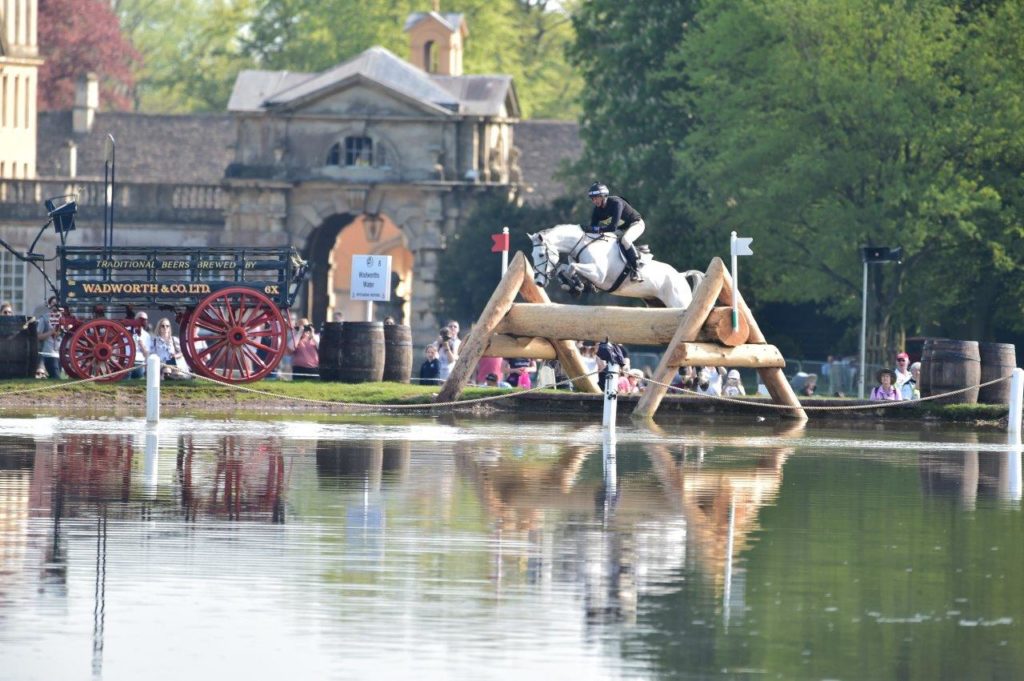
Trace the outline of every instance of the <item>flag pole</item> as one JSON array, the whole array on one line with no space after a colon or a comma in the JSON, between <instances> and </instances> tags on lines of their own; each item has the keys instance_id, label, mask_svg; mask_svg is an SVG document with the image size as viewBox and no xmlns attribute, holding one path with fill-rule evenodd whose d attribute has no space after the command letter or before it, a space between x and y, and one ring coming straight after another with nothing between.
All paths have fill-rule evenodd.
<instances>
[{"instance_id":1,"label":"flag pole","mask_svg":"<svg viewBox=\"0 0 1024 681\"><path fill-rule=\"evenodd\" d=\"M732 327L734 332L739 330L738 291L738 258L736 245L737 237L737 232L732 230L730 240L731 265L732 285Z\"/></svg>"},{"instance_id":2,"label":"flag pole","mask_svg":"<svg viewBox=\"0 0 1024 681\"><path fill-rule=\"evenodd\" d=\"M509 228L505 226L502 231L504 239L504 247L502 250L502 268L501 272L503 278L506 273L508 268L509 258L509 250L508 246L509 242Z\"/></svg>"}]
</instances>

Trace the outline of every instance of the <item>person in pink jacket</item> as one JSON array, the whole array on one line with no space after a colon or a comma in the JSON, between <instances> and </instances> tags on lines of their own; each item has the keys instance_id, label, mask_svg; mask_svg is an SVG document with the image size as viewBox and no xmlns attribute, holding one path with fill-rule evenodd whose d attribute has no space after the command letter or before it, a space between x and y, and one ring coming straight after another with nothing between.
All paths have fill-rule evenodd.
<instances>
[{"instance_id":1,"label":"person in pink jacket","mask_svg":"<svg viewBox=\"0 0 1024 681\"><path fill-rule=\"evenodd\" d=\"M874 401L881 400L893 400L897 401L901 399L900 391L895 386L895 373L892 369L884 368L879 371L877 375L878 384L871 392L870 399Z\"/></svg>"}]
</instances>

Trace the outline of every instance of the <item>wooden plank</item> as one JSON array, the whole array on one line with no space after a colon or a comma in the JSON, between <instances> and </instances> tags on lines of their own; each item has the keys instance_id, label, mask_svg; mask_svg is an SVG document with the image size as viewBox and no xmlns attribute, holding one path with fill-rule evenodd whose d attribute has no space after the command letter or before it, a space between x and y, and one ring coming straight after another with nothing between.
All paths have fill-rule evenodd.
<instances>
[{"instance_id":1,"label":"wooden plank","mask_svg":"<svg viewBox=\"0 0 1024 681\"><path fill-rule=\"evenodd\" d=\"M671 341L682 320L684 310L680 308L637 308L606 306L581 306L554 304L514 304L505 319L498 325L496 332L510 335L545 338L553 340L583 340L602 341L607 338L617 343L626 344L665 345Z\"/></svg>"},{"instance_id":2,"label":"wooden plank","mask_svg":"<svg viewBox=\"0 0 1024 681\"><path fill-rule=\"evenodd\" d=\"M676 349L681 343L694 341L719 297L727 273L722 259L715 257L711 262L704 278L694 292L692 302L686 309L678 327L655 372L654 379L659 382L649 384L633 412L633 418L651 420L666 393L677 368L671 365L671 359Z\"/></svg>"},{"instance_id":3,"label":"wooden plank","mask_svg":"<svg viewBox=\"0 0 1024 681\"><path fill-rule=\"evenodd\" d=\"M730 347L713 343L685 342L678 344L672 354L669 362L674 369L680 366L717 366L747 368L761 368L776 367L781 368L785 366L785 360L781 353L775 346L766 344L749 344L736 347Z\"/></svg>"},{"instance_id":4,"label":"wooden plank","mask_svg":"<svg viewBox=\"0 0 1024 681\"><path fill-rule=\"evenodd\" d=\"M793 409L782 412L785 416L802 420L807 420L807 415L795 393L787 380L781 368L770 367L757 369L761 380L768 390L770 395L775 403L793 407ZM749 343L765 343L765 338L744 300L742 294L737 294L738 305L741 315L745 317L750 327ZM726 271L720 297L722 304L727 305L732 305L733 287L731 277Z\"/></svg>"},{"instance_id":5,"label":"wooden plank","mask_svg":"<svg viewBox=\"0 0 1024 681\"><path fill-rule=\"evenodd\" d=\"M501 334L493 334L484 356L508 358L527 358L549 360L553 360L557 358L556 352L550 341L542 338L520 337Z\"/></svg>"},{"instance_id":6,"label":"wooden plank","mask_svg":"<svg viewBox=\"0 0 1024 681\"><path fill-rule=\"evenodd\" d=\"M452 367L448 378L435 398L435 402L445 402L454 400L460 395L473 374L497 325L507 313L521 288L528 265L523 254L520 252L515 255L505 275L499 283L470 334L461 344L459 356Z\"/></svg>"},{"instance_id":7,"label":"wooden plank","mask_svg":"<svg viewBox=\"0 0 1024 681\"><path fill-rule=\"evenodd\" d=\"M545 336L550 340L555 349L558 360L566 376L573 379L573 386L578 391L594 394L600 394L601 390L597 386L596 376L587 375L588 371L576 346L575 340L585 340L575 338L568 340L555 339ZM552 305L546 292L534 283L532 266L524 260L524 274L520 292L524 300L539 307ZM582 309L593 309L588 306Z\"/></svg>"}]
</instances>

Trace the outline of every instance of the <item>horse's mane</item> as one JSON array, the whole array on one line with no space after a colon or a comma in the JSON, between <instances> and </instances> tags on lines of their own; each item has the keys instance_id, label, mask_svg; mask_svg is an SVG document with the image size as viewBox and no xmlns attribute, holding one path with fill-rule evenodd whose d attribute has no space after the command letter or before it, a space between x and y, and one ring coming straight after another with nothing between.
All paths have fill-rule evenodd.
<instances>
[{"instance_id":1,"label":"horse's mane","mask_svg":"<svg viewBox=\"0 0 1024 681\"><path fill-rule=\"evenodd\" d=\"M559 224L552 227L544 229L539 232L541 234L545 234L550 232L559 231L563 231L572 230L576 232L582 232L582 227L578 224Z\"/></svg>"}]
</instances>

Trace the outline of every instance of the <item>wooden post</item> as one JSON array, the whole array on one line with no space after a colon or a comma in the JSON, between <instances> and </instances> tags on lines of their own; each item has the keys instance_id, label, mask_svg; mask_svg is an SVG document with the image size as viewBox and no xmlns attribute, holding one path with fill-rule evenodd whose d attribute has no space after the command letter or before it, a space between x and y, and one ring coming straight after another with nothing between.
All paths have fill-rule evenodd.
<instances>
[{"instance_id":1,"label":"wooden post","mask_svg":"<svg viewBox=\"0 0 1024 681\"><path fill-rule=\"evenodd\" d=\"M789 417L802 420L807 420L807 416L790 384L786 379L781 367L758 368L759 375L775 403L793 407L793 408L782 413ZM765 338L741 294L737 293L738 305L741 317L746 319L750 330L748 342L755 343L766 343ZM720 297L721 302L732 301L733 291L731 276L726 271Z\"/></svg>"},{"instance_id":2,"label":"wooden post","mask_svg":"<svg viewBox=\"0 0 1024 681\"><path fill-rule=\"evenodd\" d=\"M699 340L719 343L726 346L735 347L742 345L749 340L749 326L745 318L740 314L739 319L739 328L733 328L731 307L720 306L713 309L698 336Z\"/></svg>"},{"instance_id":3,"label":"wooden post","mask_svg":"<svg viewBox=\"0 0 1024 681\"><path fill-rule=\"evenodd\" d=\"M449 376L436 397L435 402L445 402L455 400L465 387L483 354L497 325L509 310L524 281L524 274L528 265L523 254L519 251L512 261L505 275L495 290L469 335L462 343L459 356L451 370Z\"/></svg>"},{"instance_id":4,"label":"wooden post","mask_svg":"<svg viewBox=\"0 0 1024 681\"><path fill-rule=\"evenodd\" d=\"M496 333L551 339L551 340L598 341L609 338L617 343L628 344L665 345L671 341L682 320L684 310L680 308L668 308L652 309L636 307L590 306L552 304L541 305L516 302L496 329Z\"/></svg>"},{"instance_id":5,"label":"wooden post","mask_svg":"<svg viewBox=\"0 0 1024 681\"><path fill-rule=\"evenodd\" d=\"M574 341L566 340L549 339L554 348L563 371L569 378L575 378L573 385L577 391L599 395L602 391L597 386L596 376L587 376L587 370ZM532 266L524 260L524 271L520 292L524 300L530 303L550 305L551 301L546 292L534 283ZM519 253L517 259L523 254Z\"/></svg>"},{"instance_id":6,"label":"wooden post","mask_svg":"<svg viewBox=\"0 0 1024 681\"><path fill-rule=\"evenodd\" d=\"M677 367L672 366L672 357L680 343L694 341L722 292L723 284L727 275L723 261L716 257L711 262L705 277L697 287L672 340L662 357L654 377L658 383L649 383L632 414L634 418L651 419L667 391L667 386L673 378Z\"/></svg>"},{"instance_id":7,"label":"wooden post","mask_svg":"<svg viewBox=\"0 0 1024 681\"><path fill-rule=\"evenodd\" d=\"M688 366L719 366L746 368L785 367L785 360L777 348L768 344L747 344L736 347L729 347L714 343L704 343L684 342L677 345L671 353L669 363L671 367Z\"/></svg>"},{"instance_id":8,"label":"wooden post","mask_svg":"<svg viewBox=\"0 0 1024 681\"><path fill-rule=\"evenodd\" d=\"M553 346L547 339L531 337L518 337L497 333L492 336L485 352L486 356L509 358L526 358L552 360L557 359L557 355Z\"/></svg>"}]
</instances>

